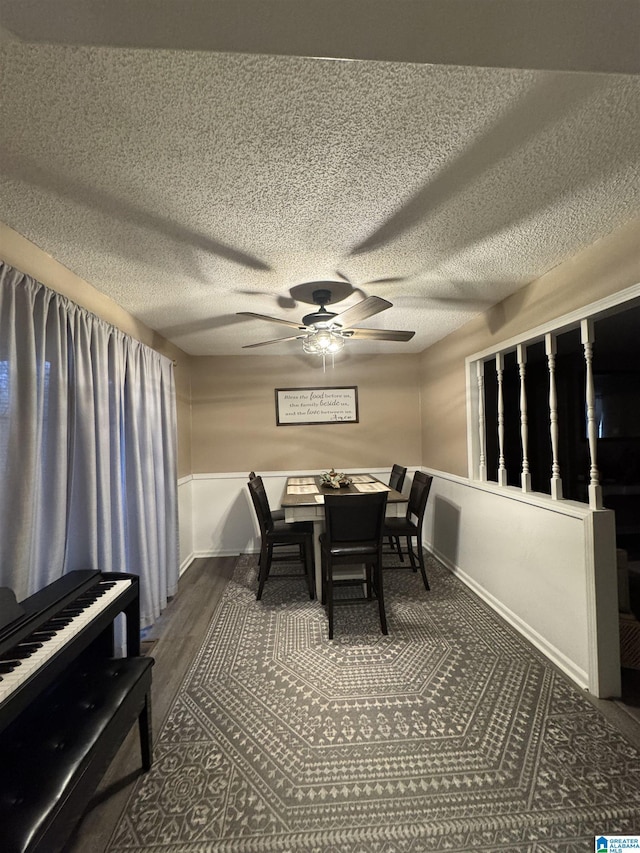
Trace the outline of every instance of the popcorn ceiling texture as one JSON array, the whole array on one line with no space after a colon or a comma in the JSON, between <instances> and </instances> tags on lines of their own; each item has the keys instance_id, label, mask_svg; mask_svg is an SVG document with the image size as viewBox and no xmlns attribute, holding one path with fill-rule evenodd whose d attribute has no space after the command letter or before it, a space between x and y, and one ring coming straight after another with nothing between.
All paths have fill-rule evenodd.
<instances>
[{"instance_id":1,"label":"popcorn ceiling texture","mask_svg":"<svg viewBox=\"0 0 640 853\"><path fill-rule=\"evenodd\" d=\"M315 59L280 56L39 44L0 39L3 102L0 111L0 219L119 303L124 308L191 354L286 354L295 343L278 344L266 350L241 350L242 345L287 336L286 328L234 316L237 311L253 311L298 321L309 306L292 300L288 290L304 282L347 277L354 288L338 311L371 293L391 300L395 307L362 323L366 327L417 330L411 343L352 342L359 352L418 352L517 289L640 214L640 76Z\"/></svg>"}]
</instances>

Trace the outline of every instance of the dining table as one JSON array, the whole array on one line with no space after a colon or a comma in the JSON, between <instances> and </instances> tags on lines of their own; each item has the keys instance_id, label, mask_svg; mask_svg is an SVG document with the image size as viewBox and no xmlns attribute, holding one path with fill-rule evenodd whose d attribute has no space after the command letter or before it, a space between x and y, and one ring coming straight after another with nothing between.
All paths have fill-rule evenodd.
<instances>
[{"instance_id":1,"label":"dining table","mask_svg":"<svg viewBox=\"0 0 640 853\"><path fill-rule=\"evenodd\" d=\"M386 517L403 517L406 513L408 497L384 483L372 474L366 473L346 474L350 484L336 488L323 485L321 475L311 474L288 477L281 503L287 522L309 521L313 523L314 533L314 551L316 590L317 597L322 598L322 577L320 537L325 525L324 496L328 494L346 497L350 495L384 491L388 493L386 511Z\"/></svg>"}]
</instances>

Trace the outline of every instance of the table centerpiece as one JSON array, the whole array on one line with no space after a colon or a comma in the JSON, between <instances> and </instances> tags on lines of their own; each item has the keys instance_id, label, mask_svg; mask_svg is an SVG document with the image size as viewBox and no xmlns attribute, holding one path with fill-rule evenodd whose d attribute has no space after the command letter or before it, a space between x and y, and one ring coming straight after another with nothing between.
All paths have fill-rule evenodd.
<instances>
[{"instance_id":1,"label":"table centerpiece","mask_svg":"<svg viewBox=\"0 0 640 853\"><path fill-rule=\"evenodd\" d=\"M323 472L321 476L321 485L324 487L338 489L342 487L347 487L351 485L351 481L346 474L337 472L333 468L329 471Z\"/></svg>"}]
</instances>

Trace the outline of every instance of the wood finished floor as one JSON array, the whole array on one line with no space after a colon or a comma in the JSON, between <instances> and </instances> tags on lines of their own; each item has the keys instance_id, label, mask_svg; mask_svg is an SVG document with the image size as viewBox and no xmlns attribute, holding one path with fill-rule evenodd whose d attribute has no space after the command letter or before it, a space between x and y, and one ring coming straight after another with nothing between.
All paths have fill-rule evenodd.
<instances>
[{"instance_id":1,"label":"wood finished floor","mask_svg":"<svg viewBox=\"0 0 640 853\"><path fill-rule=\"evenodd\" d=\"M155 627L151 639L156 641L151 652L156 661L153 673L153 734L158 733L179 688L203 641L212 618L228 580L232 575L238 557L196 559L181 578L178 592ZM73 837L65 848L64 853L103 853L123 811L131 788L141 771L137 727L133 728L111 765ZM634 692L624 697L625 701L604 701L588 698L640 748L640 672L632 671Z\"/></svg>"}]
</instances>

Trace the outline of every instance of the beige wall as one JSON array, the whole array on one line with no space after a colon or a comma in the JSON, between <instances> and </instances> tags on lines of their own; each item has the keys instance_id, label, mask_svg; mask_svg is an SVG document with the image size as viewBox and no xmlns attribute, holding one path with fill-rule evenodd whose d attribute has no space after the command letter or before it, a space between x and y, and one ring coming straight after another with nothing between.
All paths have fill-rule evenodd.
<instances>
[{"instance_id":1,"label":"beige wall","mask_svg":"<svg viewBox=\"0 0 640 853\"><path fill-rule=\"evenodd\" d=\"M599 241L580 254L560 265L527 287L521 290L425 351L421 357L422 439L422 465L462 476L467 475L465 358L586 305L640 282L640 220Z\"/></svg>"},{"instance_id":2,"label":"beige wall","mask_svg":"<svg viewBox=\"0 0 640 853\"><path fill-rule=\"evenodd\" d=\"M85 308L133 337L163 354L176 362L175 378L176 382L178 434L178 477L187 476L191 470L190 385L190 357L132 316L110 299L5 224L0 223L0 259Z\"/></svg>"},{"instance_id":3,"label":"beige wall","mask_svg":"<svg viewBox=\"0 0 640 853\"><path fill-rule=\"evenodd\" d=\"M383 355L373 358L354 355L355 345L333 369L328 366L326 373L306 356L294 354L290 356L199 357L193 359L192 379L193 473L289 470L344 469L391 466L395 461L410 466L420 463L419 355ZM359 423L306 426L275 426L275 388L340 386L354 385L358 387Z\"/></svg>"}]
</instances>

